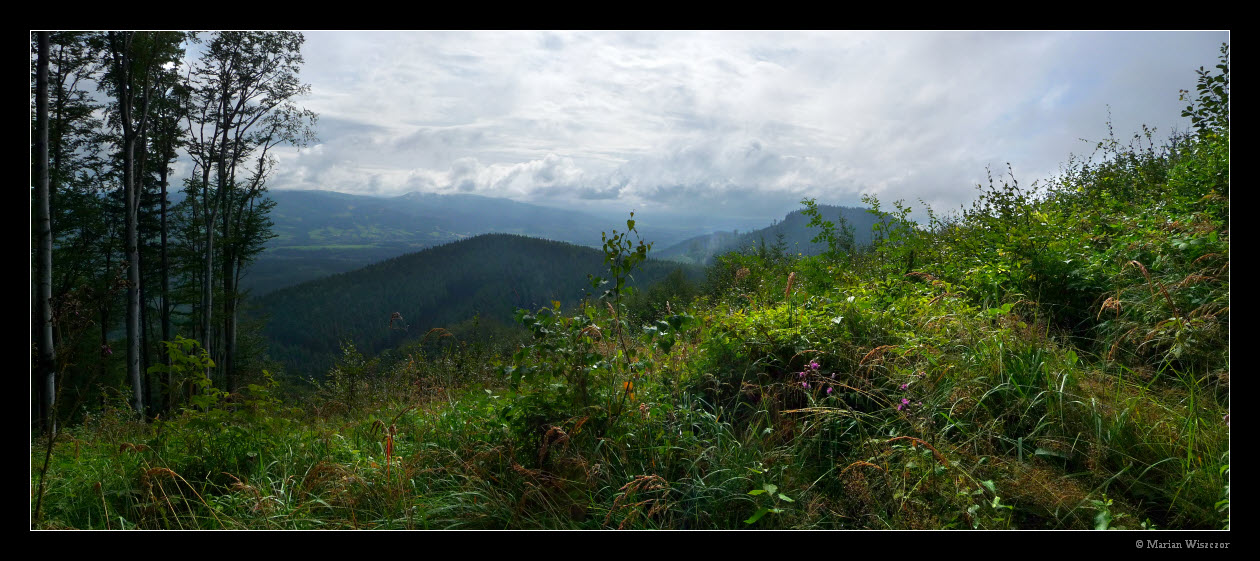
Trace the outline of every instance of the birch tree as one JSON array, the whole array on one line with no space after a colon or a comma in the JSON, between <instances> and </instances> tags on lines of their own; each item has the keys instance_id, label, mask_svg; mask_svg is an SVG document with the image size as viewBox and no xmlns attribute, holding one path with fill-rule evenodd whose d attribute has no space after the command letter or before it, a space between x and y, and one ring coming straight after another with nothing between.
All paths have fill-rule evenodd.
<instances>
[{"instance_id":1,"label":"birch tree","mask_svg":"<svg viewBox=\"0 0 1260 561\"><path fill-rule=\"evenodd\" d=\"M199 175L190 182L204 236L204 264L201 277L200 337L212 354L215 279L222 284L224 303L223 351L217 354L229 392L236 388L233 368L238 280L243 255L232 234L242 232L241 225L257 216L256 206L270 168L268 151L280 142L301 143L309 139L316 115L296 106L292 100L310 90L298 80L304 36L295 32L232 32L215 32L188 78L189 103L186 112L188 149ZM251 177L243 177L251 162L257 162ZM215 248L216 235L223 235L224 248ZM216 255L220 261L216 278Z\"/></svg>"},{"instance_id":2,"label":"birch tree","mask_svg":"<svg viewBox=\"0 0 1260 561\"><path fill-rule=\"evenodd\" d=\"M35 305L38 324L38 370L42 377L42 412L44 429L50 437L55 434L56 428L53 407L55 403L55 350L53 344L52 310L51 303L52 271L52 235L49 206L49 134L48 101L49 32L37 32L38 50L36 88L36 204L38 233L36 267L38 283L35 298Z\"/></svg>"}]
</instances>

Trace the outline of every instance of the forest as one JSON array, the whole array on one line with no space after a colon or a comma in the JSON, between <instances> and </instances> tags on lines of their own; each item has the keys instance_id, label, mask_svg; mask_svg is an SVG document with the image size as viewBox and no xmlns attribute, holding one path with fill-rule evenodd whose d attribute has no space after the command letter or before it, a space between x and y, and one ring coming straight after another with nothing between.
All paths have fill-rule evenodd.
<instances>
[{"instance_id":1,"label":"forest","mask_svg":"<svg viewBox=\"0 0 1260 561\"><path fill-rule=\"evenodd\" d=\"M991 170L970 206L953 213L867 195L861 215L804 198L800 210L764 231L691 239L671 248L678 261L656 260L662 248L643 238L634 215L597 233L598 249L499 232L443 244L253 297L241 282L274 237L269 187L279 147L314 143L318 116L302 106L302 35L294 32L34 32L31 36L31 530L368 529L1229 530L1230 172L1229 52L1222 44L1217 67L1197 70L1197 88L1179 93L1192 129L1159 136L1152 129L1096 141L1089 155L1067 155L1058 175L1025 184L1009 170ZM791 251L785 237L809 236L810 251ZM193 164L185 177L173 175L181 155Z\"/></svg>"}]
</instances>

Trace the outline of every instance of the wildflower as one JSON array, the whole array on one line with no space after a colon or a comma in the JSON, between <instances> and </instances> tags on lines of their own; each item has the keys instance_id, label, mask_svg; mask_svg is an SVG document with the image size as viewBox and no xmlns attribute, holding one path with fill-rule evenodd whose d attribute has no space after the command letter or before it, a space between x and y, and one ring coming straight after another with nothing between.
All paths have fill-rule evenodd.
<instances>
[{"instance_id":1,"label":"wildflower","mask_svg":"<svg viewBox=\"0 0 1260 561\"><path fill-rule=\"evenodd\" d=\"M901 390L906 390L908 387L908 383L903 383L900 387Z\"/></svg>"},{"instance_id":2,"label":"wildflower","mask_svg":"<svg viewBox=\"0 0 1260 561\"><path fill-rule=\"evenodd\" d=\"M910 402L907 398L902 398L901 403L897 405L896 410L901 411L905 408L909 406Z\"/></svg>"},{"instance_id":3,"label":"wildflower","mask_svg":"<svg viewBox=\"0 0 1260 561\"><path fill-rule=\"evenodd\" d=\"M828 387L826 391L826 393L829 397L833 392L833 387L829 386Z\"/></svg>"},{"instance_id":4,"label":"wildflower","mask_svg":"<svg viewBox=\"0 0 1260 561\"><path fill-rule=\"evenodd\" d=\"M809 389L809 385L807 381L803 381L805 382L802 382L802 387L806 389Z\"/></svg>"},{"instance_id":5,"label":"wildflower","mask_svg":"<svg viewBox=\"0 0 1260 561\"><path fill-rule=\"evenodd\" d=\"M805 377L807 373L803 371L799 373L798 372L798 377L803 378Z\"/></svg>"},{"instance_id":6,"label":"wildflower","mask_svg":"<svg viewBox=\"0 0 1260 561\"><path fill-rule=\"evenodd\" d=\"M816 371L820 369L820 365L816 361L812 361L809 365L810 369Z\"/></svg>"}]
</instances>

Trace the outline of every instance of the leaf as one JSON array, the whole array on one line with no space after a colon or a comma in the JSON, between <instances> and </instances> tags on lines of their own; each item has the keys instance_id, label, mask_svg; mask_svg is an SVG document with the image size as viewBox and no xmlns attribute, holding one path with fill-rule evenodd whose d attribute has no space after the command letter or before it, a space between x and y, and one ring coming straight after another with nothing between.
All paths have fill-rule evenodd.
<instances>
[{"instance_id":1,"label":"leaf","mask_svg":"<svg viewBox=\"0 0 1260 561\"><path fill-rule=\"evenodd\" d=\"M1107 530L1112 520L1112 516L1110 512L1105 510L1098 513L1095 518L1095 530Z\"/></svg>"},{"instance_id":2,"label":"leaf","mask_svg":"<svg viewBox=\"0 0 1260 561\"><path fill-rule=\"evenodd\" d=\"M1070 455L1055 450L1038 447L1034 453L1035 456L1046 457L1053 457L1066 460L1070 459Z\"/></svg>"},{"instance_id":3,"label":"leaf","mask_svg":"<svg viewBox=\"0 0 1260 561\"><path fill-rule=\"evenodd\" d=\"M749 518L744 521L747 524L751 525L758 521L762 517L770 510L766 508L760 508L756 513Z\"/></svg>"},{"instance_id":4,"label":"leaf","mask_svg":"<svg viewBox=\"0 0 1260 561\"><path fill-rule=\"evenodd\" d=\"M794 500L785 495L781 493L777 495L780 500L782 500L786 502L795 502Z\"/></svg>"},{"instance_id":5,"label":"leaf","mask_svg":"<svg viewBox=\"0 0 1260 561\"><path fill-rule=\"evenodd\" d=\"M752 490L747 493L750 495L754 495L754 496L762 494L766 492L764 489L755 489L757 490Z\"/></svg>"},{"instance_id":6,"label":"leaf","mask_svg":"<svg viewBox=\"0 0 1260 561\"><path fill-rule=\"evenodd\" d=\"M768 483L763 485L763 489L767 492L771 494L775 494L778 488L777 485Z\"/></svg>"}]
</instances>

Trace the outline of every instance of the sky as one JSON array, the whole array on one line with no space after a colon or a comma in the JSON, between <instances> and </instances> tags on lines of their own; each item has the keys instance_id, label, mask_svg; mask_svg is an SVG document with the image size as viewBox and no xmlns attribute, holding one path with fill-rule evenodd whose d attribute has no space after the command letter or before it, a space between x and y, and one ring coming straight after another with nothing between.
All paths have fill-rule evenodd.
<instances>
[{"instance_id":1,"label":"sky","mask_svg":"<svg viewBox=\"0 0 1260 561\"><path fill-rule=\"evenodd\" d=\"M1108 119L1117 138L1126 142L1145 125L1155 128L1157 140L1190 127L1178 91L1195 89L1198 67L1213 68L1229 32L1127 32L555 31L304 31L302 78L312 89L299 103L319 114L316 144L282 149L270 189L317 189L385 196L410 192L469 193L547 205L644 216L703 215L764 224L798 208L804 196L826 204L861 206L861 195L872 194L885 203L904 198L921 215L920 198L941 214L971 203L988 172L1005 177L1008 165L1022 185L1053 178L1072 154L1087 156L1108 134Z\"/></svg>"}]
</instances>

